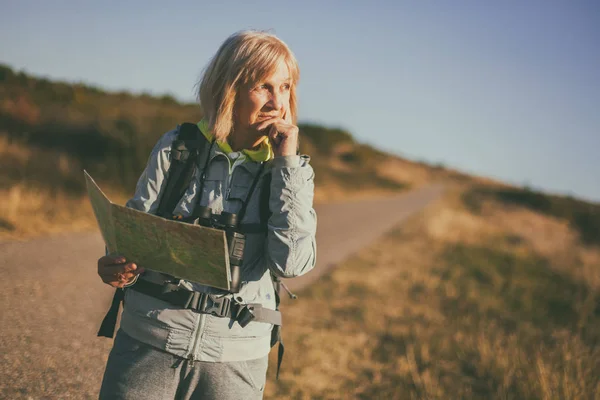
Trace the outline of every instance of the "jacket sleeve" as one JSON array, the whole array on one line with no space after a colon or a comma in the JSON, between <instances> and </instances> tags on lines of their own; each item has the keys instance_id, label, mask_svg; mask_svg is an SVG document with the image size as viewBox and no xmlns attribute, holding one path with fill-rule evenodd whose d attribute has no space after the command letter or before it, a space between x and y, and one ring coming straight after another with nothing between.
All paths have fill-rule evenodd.
<instances>
[{"instance_id":1,"label":"jacket sleeve","mask_svg":"<svg viewBox=\"0 0 600 400\"><path fill-rule=\"evenodd\" d=\"M147 164L137 183L135 192L132 198L126 203L126 207L134 209L152 214L156 213L158 206L158 200L165 186L167 173L170 165L170 154L171 144L175 137L176 130L165 133L154 147L148 159Z\"/></svg>"},{"instance_id":2,"label":"jacket sleeve","mask_svg":"<svg viewBox=\"0 0 600 400\"><path fill-rule=\"evenodd\" d=\"M273 161L269 207L272 214L268 221L267 252L267 260L269 268L274 274L280 277L289 278L303 275L314 268L316 261L316 235L317 215L313 208L314 188L314 171L309 162L309 156L290 156L276 157Z\"/></svg>"}]
</instances>

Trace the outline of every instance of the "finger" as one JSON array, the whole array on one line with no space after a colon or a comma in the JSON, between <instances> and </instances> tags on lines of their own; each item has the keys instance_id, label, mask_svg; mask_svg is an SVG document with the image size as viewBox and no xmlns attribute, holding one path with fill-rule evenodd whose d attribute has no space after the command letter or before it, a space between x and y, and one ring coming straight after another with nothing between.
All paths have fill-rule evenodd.
<instances>
[{"instance_id":1,"label":"finger","mask_svg":"<svg viewBox=\"0 0 600 400\"><path fill-rule=\"evenodd\" d=\"M270 142L276 146L278 146L283 139L282 135L278 130L275 124L274 124L270 126L270 127L268 135Z\"/></svg>"},{"instance_id":2,"label":"finger","mask_svg":"<svg viewBox=\"0 0 600 400\"><path fill-rule=\"evenodd\" d=\"M259 131L263 131L264 130L271 125L277 122L277 121L281 119L278 117L274 117L263 121L258 125L256 129Z\"/></svg>"},{"instance_id":3,"label":"finger","mask_svg":"<svg viewBox=\"0 0 600 400\"><path fill-rule=\"evenodd\" d=\"M102 278L103 282L110 285L114 287L121 288L128 284L132 283L134 279L135 275L130 276L126 275L119 275L118 277L106 278Z\"/></svg>"},{"instance_id":4,"label":"finger","mask_svg":"<svg viewBox=\"0 0 600 400\"><path fill-rule=\"evenodd\" d=\"M130 285L134 282L136 277L142 272L143 272L143 268L138 268L137 270L130 272L121 273L117 274L117 279L116 281L106 282L113 286L121 288L125 287L126 285Z\"/></svg>"},{"instance_id":5,"label":"finger","mask_svg":"<svg viewBox=\"0 0 600 400\"><path fill-rule=\"evenodd\" d=\"M121 264L126 263L127 259L123 256L117 255L107 255L102 257L98 260L98 264L110 265L111 264Z\"/></svg>"},{"instance_id":6,"label":"finger","mask_svg":"<svg viewBox=\"0 0 600 400\"><path fill-rule=\"evenodd\" d=\"M108 284L114 287L121 287L125 284L129 284L135 276L139 275L144 272L144 268L138 267L136 270L127 272L127 271L110 274L109 273L100 275L103 282Z\"/></svg>"},{"instance_id":7,"label":"finger","mask_svg":"<svg viewBox=\"0 0 600 400\"><path fill-rule=\"evenodd\" d=\"M101 277L103 282L110 285L114 287L118 287L120 288L132 283L134 279L138 274L134 273L126 273L124 274L117 274L117 276Z\"/></svg>"},{"instance_id":8,"label":"finger","mask_svg":"<svg viewBox=\"0 0 600 400\"><path fill-rule=\"evenodd\" d=\"M122 274L124 273L136 271L138 268L135 263L127 263L129 264L106 265L99 269L98 273L102 276L105 277L115 276L120 273Z\"/></svg>"},{"instance_id":9,"label":"finger","mask_svg":"<svg viewBox=\"0 0 600 400\"><path fill-rule=\"evenodd\" d=\"M283 117L283 120L289 124L292 124L292 120L291 113L290 114L289 110L286 110Z\"/></svg>"},{"instance_id":10,"label":"finger","mask_svg":"<svg viewBox=\"0 0 600 400\"><path fill-rule=\"evenodd\" d=\"M126 283L131 281L134 277L138 275L138 274L130 272L128 273L123 273L117 274L117 279L119 282Z\"/></svg>"},{"instance_id":11,"label":"finger","mask_svg":"<svg viewBox=\"0 0 600 400\"><path fill-rule=\"evenodd\" d=\"M256 127L257 131L263 131L266 129L275 122L275 118L271 118L263 121Z\"/></svg>"}]
</instances>

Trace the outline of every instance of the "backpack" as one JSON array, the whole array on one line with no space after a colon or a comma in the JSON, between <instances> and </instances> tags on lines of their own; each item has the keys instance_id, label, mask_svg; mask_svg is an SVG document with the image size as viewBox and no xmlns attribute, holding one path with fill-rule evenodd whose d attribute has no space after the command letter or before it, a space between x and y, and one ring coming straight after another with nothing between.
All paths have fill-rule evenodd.
<instances>
[{"instance_id":1,"label":"backpack","mask_svg":"<svg viewBox=\"0 0 600 400\"><path fill-rule=\"evenodd\" d=\"M173 219L173 211L187 190L193 177L196 161L204 156L204 168L202 173L205 174L208 166L210 152L212 145L202 133L196 124L186 122L177 127L177 138L172 142L170 155L171 163L167 175L165 187L158 200L159 204L156 215L168 219ZM109 338L113 338L120 303L124 301L125 288L115 290L111 306L102 323L97 335ZM268 181L261 193L260 202L260 216L261 224L266 226L270 213L268 201L270 194L270 173L267 177ZM277 369L277 380L284 352L284 346L281 333L281 325L273 325L271 336L271 348L279 342ZM270 272L271 279L274 286L276 306L275 310L279 311L281 288L285 289L292 300L298 298L280 280L277 276ZM204 177L202 177L200 185L204 184ZM202 194L202 185L198 192ZM191 215L193 220L194 209ZM256 230L255 226L250 230Z\"/></svg>"}]
</instances>

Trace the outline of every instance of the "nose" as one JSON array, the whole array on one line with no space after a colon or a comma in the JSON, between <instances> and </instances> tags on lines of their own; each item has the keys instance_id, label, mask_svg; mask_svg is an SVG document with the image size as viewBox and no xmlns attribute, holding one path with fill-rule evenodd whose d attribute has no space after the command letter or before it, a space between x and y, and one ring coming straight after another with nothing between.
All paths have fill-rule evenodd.
<instances>
[{"instance_id":1,"label":"nose","mask_svg":"<svg viewBox=\"0 0 600 400\"><path fill-rule=\"evenodd\" d=\"M271 95L270 102L269 102L272 108L276 110L280 110L283 108L284 104L284 97L283 93L279 92L280 91L274 90Z\"/></svg>"}]
</instances>

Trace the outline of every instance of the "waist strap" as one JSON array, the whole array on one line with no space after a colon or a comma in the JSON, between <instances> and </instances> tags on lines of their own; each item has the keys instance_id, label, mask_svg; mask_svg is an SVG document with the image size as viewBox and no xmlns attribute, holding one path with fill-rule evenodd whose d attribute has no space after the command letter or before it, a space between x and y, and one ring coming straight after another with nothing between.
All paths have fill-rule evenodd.
<instances>
[{"instance_id":1,"label":"waist strap","mask_svg":"<svg viewBox=\"0 0 600 400\"><path fill-rule=\"evenodd\" d=\"M264 308L259 304L253 304L243 305L232 301L228 298L223 297L219 298L209 294L184 290L180 288L173 290L167 285L154 284L139 278L136 283L128 288L139 292L185 308L189 308L199 312L207 312L214 315L233 318L243 327L251 321L264 322L273 324L271 347L279 341L277 368L277 380L279 377L279 373L284 352L284 345L281 336L281 327L282 321L280 312ZM119 307L124 298L124 289L116 289L111 306L105 317L98 332L98 336L113 338ZM276 291L277 304L279 304L279 299L278 291Z\"/></svg>"},{"instance_id":2,"label":"waist strap","mask_svg":"<svg viewBox=\"0 0 600 400\"><path fill-rule=\"evenodd\" d=\"M226 296L219 296L202 292L191 291L178 287L175 289L168 285L160 285L149 282L143 279L139 279L134 285L127 288L127 290L134 290L141 293L161 300L184 309L189 309L195 312L214 315L215 316L225 318L230 318L236 321L244 328L250 321L261 322L281 326L282 322L281 313L278 311L265 308L260 304L242 304L237 302Z\"/></svg>"}]
</instances>

